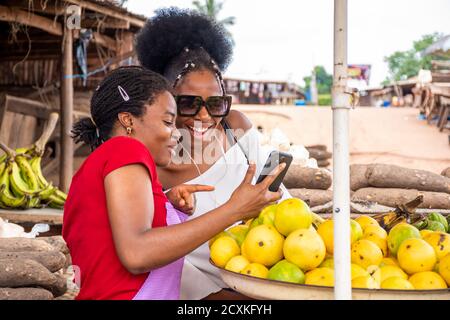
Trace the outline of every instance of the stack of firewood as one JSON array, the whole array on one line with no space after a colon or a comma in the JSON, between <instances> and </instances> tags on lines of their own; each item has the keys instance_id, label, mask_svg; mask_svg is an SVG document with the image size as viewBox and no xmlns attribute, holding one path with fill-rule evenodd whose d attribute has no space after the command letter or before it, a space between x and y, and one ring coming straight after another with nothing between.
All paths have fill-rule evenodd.
<instances>
[{"instance_id":1,"label":"stack of firewood","mask_svg":"<svg viewBox=\"0 0 450 320\"><path fill-rule=\"evenodd\" d=\"M59 236L53 237L43 237L34 239L22 238L0 238L0 300L50 300L60 296L64 295L67 289L67 281L61 272L70 264L69 252L64 240Z\"/></svg>"},{"instance_id":2,"label":"stack of firewood","mask_svg":"<svg viewBox=\"0 0 450 320\"><path fill-rule=\"evenodd\" d=\"M350 166L350 176L351 190L354 191L351 200L355 202L366 201L375 202L382 205L390 207L395 207L401 204L411 201L421 195L423 195L423 201L418 208L431 209L450 209L450 169L443 170L442 175L427 171L411 169L393 165L381 164L369 164L367 165L355 164Z\"/></svg>"},{"instance_id":3,"label":"stack of firewood","mask_svg":"<svg viewBox=\"0 0 450 320\"><path fill-rule=\"evenodd\" d=\"M283 181L284 185L292 196L299 198L307 202L310 207L313 207L327 203L332 201L332 191L328 190L332 184L332 174L328 169L322 168L309 168L294 164L292 164L289 168Z\"/></svg>"}]
</instances>

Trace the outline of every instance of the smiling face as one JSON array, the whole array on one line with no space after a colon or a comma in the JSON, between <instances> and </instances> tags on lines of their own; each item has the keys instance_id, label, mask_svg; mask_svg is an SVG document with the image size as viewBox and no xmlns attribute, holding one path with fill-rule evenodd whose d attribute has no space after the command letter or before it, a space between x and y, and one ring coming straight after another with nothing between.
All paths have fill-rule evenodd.
<instances>
[{"instance_id":1,"label":"smiling face","mask_svg":"<svg viewBox=\"0 0 450 320\"><path fill-rule=\"evenodd\" d=\"M179 84L175 89L175 93L178 95L191 95L200 96L205 100L211 96L222 96L223 94L215 75L210 70L197 70L189 73L183 77ZM197 115L190 117L178 116L176 120L176 127L182 131L186 130L190 133L191 141L200 141L207 143L211 140L211 136L213 131L219 124L222 119L221 117L211 117L203 105L201 109Z\"/></svg>"},{"instance_id":2,"label":"smiling face","mask_svg":"<svg viewBox=\"0 0 450 320\"><path fill-rule=\"evenodd\" d=\"M166 92L159 94L151 105L146 105L146 111L141 117L133 119L133 137L143 142L151 153L157 166L167 166L170 162L172 156L173 156L176 145L176 129L175 125L176 113L176 105L172 94L166 91Z\"/></svg>"}]
</instances>

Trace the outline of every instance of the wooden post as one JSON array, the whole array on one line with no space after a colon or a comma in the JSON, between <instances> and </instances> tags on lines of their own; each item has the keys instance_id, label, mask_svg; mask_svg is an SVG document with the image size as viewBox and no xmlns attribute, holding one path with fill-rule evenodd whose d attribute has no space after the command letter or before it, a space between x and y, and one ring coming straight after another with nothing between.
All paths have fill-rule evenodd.
<instances>
[{"instance_id":1,"label":"wooden post","mask_svg":"<svg viewBox=\"0 0 450 320\"><path fill-rule=\"evenodd\" d=\"M126 59L130 59L132 57L123 58L119 58L121 57L129 53L129 52L133 52L133 46L134 34L131 32L126 31L122 31L120 37L116 39L116 49L115 47L116 54L116 58L118 58L117 63L111 64L111 70L115 69L121 66L121 61Z\"/></svg>"},{"instance_id":2,"label":"wooden post","mask_svg":"<svg viewBox=\"0 0 450 320\"><path fill-rule=\"evenodd\" d=\"M60 179L59 186L64 192L68 192L73 172L73 165L74 147L72 138L70 136L73 123L73 70L73 37L72 30L65 25L64 28L64 34L62 44L61 77L60 105L61 117L61 145L60 168Z\"/></svg>"}]
</instances>

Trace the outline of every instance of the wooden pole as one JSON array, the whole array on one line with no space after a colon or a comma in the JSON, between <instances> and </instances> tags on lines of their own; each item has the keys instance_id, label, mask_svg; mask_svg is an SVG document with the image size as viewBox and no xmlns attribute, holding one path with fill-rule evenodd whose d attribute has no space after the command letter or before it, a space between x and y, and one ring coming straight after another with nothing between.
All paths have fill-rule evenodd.
<instances>
[{"instance_id":1,"label":"wooden pole","mask_svg":"<svg viewBox=\"0 0 450 320\"><path fill-rule=\"evenodd\" d=\"M70 136L73 123L73 70L73 37L72 30L65 26L62 44L61 77L60 107L61 115L61 146L60 169L60 181L59 186L64 192L68 192L73 172L73 165L74 147L72 138Z\"/></svg>"}]
</instances>

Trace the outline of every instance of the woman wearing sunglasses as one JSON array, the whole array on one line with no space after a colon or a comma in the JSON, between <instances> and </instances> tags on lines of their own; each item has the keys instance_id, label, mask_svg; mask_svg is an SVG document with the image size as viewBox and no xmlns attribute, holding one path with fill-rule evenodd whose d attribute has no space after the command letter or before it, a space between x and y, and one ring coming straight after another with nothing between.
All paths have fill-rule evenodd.
<instances>
[{"instance_id":1,"label":"woman wearing sunglasses","mask_svg":"<svg viewBox=\"0 0 450 320\"><path fill-rule=\"evenodd\" d=\"M167 166L176 145L176 105L171 93L171 87L161 75L138 66L117 68L105 78L94 93L91 100L91 118L83 118L75 124L72 132L76 142L83 142L91 146L93 150L73 178L64 211L63 236L69 247L73 264L78 267L81 284L80 292L76 299L138 300L157 299L178 299L184 256L225 228L242 219L255 216L262 207L282 197L279 192L271 192L266 189L274 177L267 177L260 186L250 185L255 166L251 166L238 189L225 204L197 218L184 222L186 217L168 202L158 178L155 166ZM280 172L281 166L274 171Z\"/></svg>"},{"instance_id":2,"label":"woman wearing sunglasses","mask_svg":"<svg viewBox=\"0 0 450 320\"><path fill-rule=\"evenodd\" d=\"M257 166L254 182L262 168L271 150L261 150L258 131L242 113L231 109L232 98L227 94L221 72L227 68L232 56L232 46L223 27L213 22L208 18L193 11L171 8L157 10L155 18L150 19L137 37L136 49L141 65L165 76L173 86L177 110L176 125L182 136L178 145L177 155L171 165L159 169L158 174L168 197L172 203L182 203L177 207L186 212L193 212L192 219L226 203L247 172L249 162L255 162ZM205 243L186 257L183 270L181 299L238 299L243 297L235 292L225 289L226 285L221 280L217 269L209 263L209 245ZM184 185L194 185L207 191L207 186L215 186L213 191L196 193L196 203L183 192ZM283 186L283 197L289 197L288 193Z\"/></svg>"}]
</instances>

